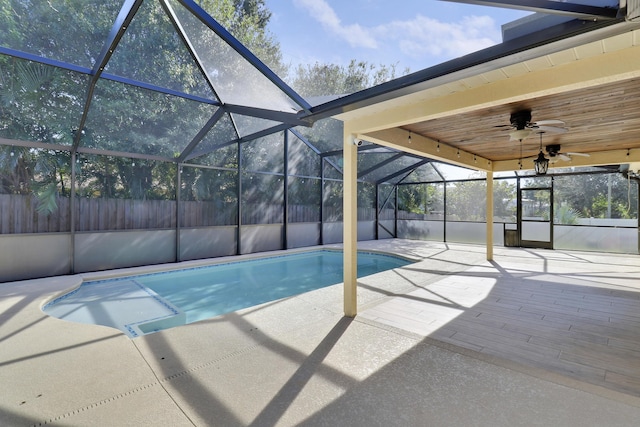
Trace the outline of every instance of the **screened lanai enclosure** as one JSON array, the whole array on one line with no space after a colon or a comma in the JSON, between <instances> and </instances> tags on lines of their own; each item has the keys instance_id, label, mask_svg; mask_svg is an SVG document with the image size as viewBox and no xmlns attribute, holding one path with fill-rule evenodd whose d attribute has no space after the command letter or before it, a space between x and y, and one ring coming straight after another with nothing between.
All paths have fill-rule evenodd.
<instances>
[{"instance_id":1,"label":"screened lanai enclosure","mask_svg":"<svg viewBox=\"0 0 640 427\"><path fill-rule=\"evenodd\" d=\"M5 281L337 243L343 240L344 130L342 121L314 111L315 103L300 96L277 75L276 65L263 63L251 40L240 41L195 2L190 0L62 1L38 2L11 0L0 9L0 277ZM493 175L493 243L500 245L638 253L638 186L634 174L616 164L589 168L567 167L545 176L518 169ZM487 201L487 174L364 140L357 148L357 231L359 240L402 238L469 243L486 243Z\"/></svg>"}]
</instances>

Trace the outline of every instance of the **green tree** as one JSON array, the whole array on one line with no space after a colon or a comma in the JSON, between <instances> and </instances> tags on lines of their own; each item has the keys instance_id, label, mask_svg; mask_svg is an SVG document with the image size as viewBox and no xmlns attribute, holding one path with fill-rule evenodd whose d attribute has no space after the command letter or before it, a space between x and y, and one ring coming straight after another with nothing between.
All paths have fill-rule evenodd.
<instances>
[{"instance_id":1,"label":"green tree","mask_svg":"<svg viewBox=\"0 0 640 427\"><path fill-rule=\"evenodd\" d=\"M212 107L119 83L102 81L96 86L86 127L82 130L81 147L172 157L183 149L213 113ZM89 80L85 75L2 55L0 59L0 136L11 139L71 145L77 133ZM54 0L46 2L11 1L0 6L0 38L6 46L40 56L91 68L99 54L122 4L120 0L89 3L82 0ZM141 81L200 95L209 90L184 45L158 2L144 2L104 71ZM174 189L175 171L169 163L140 161L124 158L101 158L82 159L83 179L79 181L79 191L85 195L104 197L153 198L168 197ZM49 202L58 194L69 193L63 178L70 168L69 154L54 154L55 161L25 149L3 147L0 168L2 192L35 192L43 197L43 204L49 211L55 205ZM198 3L243 43L277 71L284 72L279 47L266 29L271 15L262 0L204 0ZM193 179L193 183L201 184L202 180Z\"/></svg>"},{"instance_id":2,"label":"green tree","mask_svg":"<svg viewBox=\"0 0 640 427\"><path fill-rule=\"evenodd\" d=\"M414 184L410 185L403 185L399 187L398 198L399 209L408 212L420 214L431 214L442 211L442 192L439 185L429 184Z\"/></svg>"},{"instance_id":3,"label":"green tree","mask_svg":"<svg viewBox=\"0 0 640 427\"><path fill-rule=\"evenodd\" d=\"M234 36L247 47L262 61L278 75L283 76L288 73L288 68L283 62L279 43L275 39L268 27L272 14L263 0L202 0L199 4L205 10Z\"/></svg>"},{"instance_id":4,"label":"green tree","mask_svg":"<svg viewBox=\"0 0 640 427\"><path fill-rule=\"evenodd\" d=\"M561 203L554 206L554 223L557 224L570 225L578 223L579 214L572 209L567 203Z\"/></svg>"},{"instance_id":5,"label":"green tree","mask_svg":"<svg viewBox=\"0 0 640 427\"><path fill-rule=\"evenodd\" d=\"M557 177L554 182L554 195L556 205L566 203L576 214L586 218L604 218L608 217L615 218L634 218L637 214L637 184L626 179L618 173L610 174L591 174Z\"/></svg>"},{"instance_id":6,"label":"green tree","mask_svg":"<svg viewBox=\"0 0 640 427\"><path fill-rule=\"evenodd\" d=\"M493 186L494 216L496 219L500 219L507 222L516 222L516 212L517 206L516 202L517 192L515 183L505 180L495 180Z\"/></svg>"},{"instance_id":7,"label":"green tree","mask_svg":"<svg viewBox=\"0 0 640 427\"><path fill-rule=\"evenodd\" d=\"M397 77L396 65L375 65L362 61L351 60L347 67L335 64L322 64L317 62L311 65L298 65L292 85L301 95L308 97L335 95L342 95L356 92L384 82ZM407 68L403 74L409 73Z\"/></svg>"},{"instance_id":8,"label":"green tree","mask_svg":"<svg viewBox=\"0 0 640 427\"><path fill-rule=\"evenodd\" d=\"M446 211L448 219L462 221L485 221L486 217L486 182L482 181L465 181L448 184L447 189Z\"/></svg>"}]
</instances>

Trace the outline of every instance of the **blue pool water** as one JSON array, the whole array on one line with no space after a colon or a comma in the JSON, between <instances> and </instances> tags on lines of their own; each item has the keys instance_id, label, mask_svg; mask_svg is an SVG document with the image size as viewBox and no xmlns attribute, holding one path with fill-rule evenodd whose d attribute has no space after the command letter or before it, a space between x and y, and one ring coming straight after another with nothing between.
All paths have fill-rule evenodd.
<instances>
[{"instance_id":1,"label":"blue pool water","mask_svg":"<svg viewBox=\"0 0 640 427\"><path fill-rule=\"evenodd\" d=\"M179 325L209 318L248 307L343 282L343 254L338 251L321 250L295 254L219 264L210 266L106 280L85 282L79 288L48 303L43 309L47 314L66 320L110 326L119 328L132 337ZM358 252L358 278L412 263L406 259L382 254Z\"/></svg>"}]
</instances>

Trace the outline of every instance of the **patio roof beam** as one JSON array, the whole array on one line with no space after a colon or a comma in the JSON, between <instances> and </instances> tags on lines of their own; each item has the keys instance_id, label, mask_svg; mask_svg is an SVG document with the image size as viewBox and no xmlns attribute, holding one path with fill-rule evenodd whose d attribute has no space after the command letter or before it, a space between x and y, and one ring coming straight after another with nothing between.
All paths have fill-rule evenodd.
<instances>
[{"instance_id":1,"label":"patio roof beam","mask_svg":"<svg viewBox=\"0 0 640 427\"><path fill-rule=\"evenodd\" d=\"M441 181L446 181L446 180L443 174L437 167L435 164L432 164L431 166L440 177L443 180Z\"/></svg>"},{"instance_id":2,"label":"patio roof beam","mask_svg":"<svg viewBox=\"0 0 640 427\"><path fill-rule=\"evenodd\" d=\"M321 157L324 158L337 155L341 155L343 152L343 150L333 150L331 151L325 152L320 154Z\"/></svg>"},{"instance_id":3,"label":"patio roof beam","mask_svg":"<svg viewBox=\"0 0 640 427\"><path fill-rule=\"evenodd\" d=\"M592 167L613 165L640 162L640 148L613 150L594 152L589 152L589 157L577 156L572 157L569 162L560 162L548 165L550 172L553 168L572 167ZM517 159L511 160L495 161L493 170L494 172L517 171L521 170ZM523 163L522 170L534 170L533 160Z\"/></svg>"},{"instance_id":4,"label":"patio roof beam","mask_svg":"<svg viewBox=\"0 0 640 427\"><path fill-rule=\"evenodd\" d=\"M73 64L72 64L57 60L14 49L9 48L4 46L0 46L0 54L14 57L34 62L80 73L90 75L93 69Z\"/></svg>"},{"instance_id":5,"label":"patio roof beam","mask_svg":"<svg viewBox=\"0 0 640 427\"><path fill-rule=\"evenodd\" d=\"M133 18L137 12L143 1L144 0L126 0L121 9L113 25L101 52L96 61L92 72L95 80L97 80L107 64Z\"/></svg>"},{"instance_id":6,"label":"patio roof beam","mask_svg":"<svg viewBox=\"0 0 640 427\"><path fill-rule=\"evenodd\" d=\"M618 12L618 8L594 6L572 2L563 2L547 0L528 0L524 1L520 0L443 0L445 1L477 5L514 9L547 14L553 14L573 17L577 19L596 20L607 20L616 19Z\"/></svg>"},{"instance_id":7,"label":"patio roof beam","mask_svg":"<svg viewBox=\"0 0 640 427\"><path fill-rule=\"evenodd\" d=\"M357 136L380 145L398 149L421 157L422 158L427 157L434 160L474 170L482 170L484 171L493 169L490 160L483 157L444 143L440 141L425 137L419 134L413 134L412 141L407 141L405 129L394 128L363 134L358 134Z\"/></svg>"},{"instance_id":8,"label":"patio roof beam","mask_svg":"<svg viewBox=\"0 0 640 427\"><path fill-rule=\"evenodd\" d=\"M397 150L391 147L387 147L381 146L374 144L363 146L357 147L359 153L360 152L369 151L373 150L382 149L388 150L388 152L402 152L399 150ZM326 152L319 154L323 157L327 157L336 155L340 155L344 152L341 148L340 150L334 150ZM406 155L410 155L410 153L403 153Z\"/></svg>"}]
</instances>

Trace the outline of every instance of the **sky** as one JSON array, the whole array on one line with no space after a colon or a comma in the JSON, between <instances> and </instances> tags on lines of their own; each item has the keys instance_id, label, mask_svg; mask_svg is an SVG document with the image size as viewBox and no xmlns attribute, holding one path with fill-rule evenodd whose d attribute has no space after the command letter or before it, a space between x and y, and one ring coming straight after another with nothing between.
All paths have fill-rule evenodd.
<instances>
[{"instance_id":1,"label":"sky","mask_svg":"<svg viewBox=\"0 0 640 427\"><path fill-rule=\"evenodd\" d=\"M501 25L524 16L526 12L486 6L477 6L437 0L266 0L266 4L273 14L268 29L280 44L284 61L295 68L298 64L328 63L346 65L353 59L376 65L395 65L399 75L406 68L417 71L501 42Z\"/></svg>"}]
</instances>

